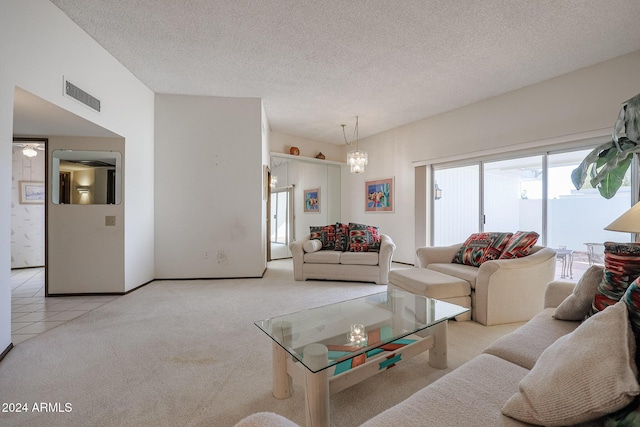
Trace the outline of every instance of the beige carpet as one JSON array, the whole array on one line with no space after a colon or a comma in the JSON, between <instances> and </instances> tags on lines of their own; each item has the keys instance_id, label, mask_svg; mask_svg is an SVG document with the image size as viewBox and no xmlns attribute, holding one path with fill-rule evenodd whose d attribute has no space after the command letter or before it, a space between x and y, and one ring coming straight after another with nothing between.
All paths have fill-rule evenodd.
<instances>
[{"instance_id":1,"label":"beige carpet","mask_svg":"<svg viewBox=\"0 0 640 427\"><path fill-rule=\"evenodd\" d=\"M271 396L271 340L254 325L253 321L341 300L384 291L386 287L371 284L315 281L294 282L290 260L271 262L264 278L198 281L157 281L15 347L0 364L0 403L25 403L29 412L13 413L0 412L0 426L230 426L244 417L259 410L280 413L299 424L304 425L303 389L296 384L291 399L277 400ZM449 370L438 370L428 366L428 354L423 354L331 397L332 426L346 427L357 425L398 402L480 353L490 342L516 328L517 324L487 327L471 322L451 322L449 328ZM34 403L39 408L42 402L53 412L33 412Z\"/></svg>"}]
</instances>

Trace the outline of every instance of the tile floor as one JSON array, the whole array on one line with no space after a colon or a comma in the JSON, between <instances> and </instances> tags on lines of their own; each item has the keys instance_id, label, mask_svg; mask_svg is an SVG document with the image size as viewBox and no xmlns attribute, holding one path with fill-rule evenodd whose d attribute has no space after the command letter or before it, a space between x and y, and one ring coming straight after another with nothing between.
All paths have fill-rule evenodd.
<instances>
[{"instance_id":1,"label":"tile floor","mask_svg":"<svg viewBox=\"0 0 640 427\"><path fill-rule=\"evenodd\" d=\"M11 275L12 297L12 341L14 346L26 340L97 308L119 297L110 295L55 297L44 297L44 268L13 269Z\"/></svg>"}]
</instances>

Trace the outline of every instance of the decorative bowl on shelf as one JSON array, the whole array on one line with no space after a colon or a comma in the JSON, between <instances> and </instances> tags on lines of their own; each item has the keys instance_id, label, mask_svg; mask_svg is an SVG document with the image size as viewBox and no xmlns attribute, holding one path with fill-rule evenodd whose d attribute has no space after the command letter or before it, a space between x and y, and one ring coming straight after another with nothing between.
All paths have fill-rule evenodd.
<instances>
[{"instance_id":1,"label":"decorative bowl on shelf","mask_svg":"<svg viewBox=\"0 0 640 427\"><path fill-rule=\"evenodd\" d=\"M291 155L293 155L298 156L300 153L300 151L298 147L292 146L289 151Z\"/></svg>"}]
</instances>

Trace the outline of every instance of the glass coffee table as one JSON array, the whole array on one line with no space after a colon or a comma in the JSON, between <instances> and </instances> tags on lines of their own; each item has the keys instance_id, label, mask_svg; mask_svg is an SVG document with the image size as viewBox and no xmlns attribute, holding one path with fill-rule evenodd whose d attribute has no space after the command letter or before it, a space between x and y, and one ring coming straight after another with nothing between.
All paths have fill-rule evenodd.
<instances>
[{"instance_id":1,"label":"glass coffee table","mask_svg":"<svg viewBox=\"0 0 640 427\"><path fill-rule=\"evenodd\" d=\"M281 400L291 396L293 379L305 387L306 422L308 426L329 426L329 396L366 379L422 352L429 350L429 365L441 369L447 368L447 321L470 310L464 307L394 289L389 291L254 322L257 326L273 340L273 395Z\"/></svg>"}]
</instances>

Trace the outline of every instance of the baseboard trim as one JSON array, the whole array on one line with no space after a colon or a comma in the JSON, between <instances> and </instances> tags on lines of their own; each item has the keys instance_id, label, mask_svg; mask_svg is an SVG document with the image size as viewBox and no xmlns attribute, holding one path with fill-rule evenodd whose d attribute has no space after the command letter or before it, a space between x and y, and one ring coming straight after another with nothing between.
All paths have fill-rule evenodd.
<instances>
[{"instance_id":1,"label":"baseboard trim","mask_svg":"<svg viewBox=\"0 0 640 427\"><path fill-rule=\"evenodd\" d=\"M109 292L87 293L64 293L62 294L58 293L45 295L48 297L56 297L79 296L122 296L128 294L145 286L157 279L153 279L140 285L125 292Z\"/></svg>"},{"instance_id":2,"label":"baseboard trim","mask_svg":"<svg viewBox=\"0 0 640 427\"><path fill-rule=\"evenodd\" d=\"M125 292L123 295L125 295L135 291L151 283L157 279L152 279L133 288Z\"/></svg>"},{"instance_id":3,"label":"baseboard trim","mask_svg":"<svg viewBox=\"0 0 640 427\"><path fill-rule=\"evenodd\" d=\"M1 362L4 358L14 346L13 343L10 343L8 347L0 354L0 360Z\"/></svg>"}]
</instances>

